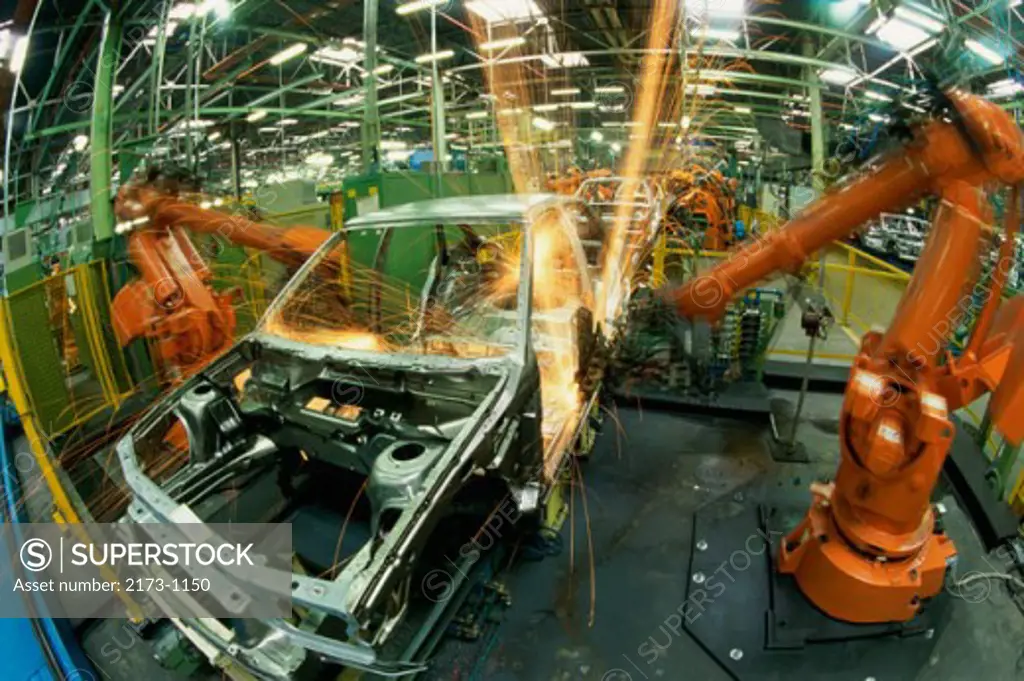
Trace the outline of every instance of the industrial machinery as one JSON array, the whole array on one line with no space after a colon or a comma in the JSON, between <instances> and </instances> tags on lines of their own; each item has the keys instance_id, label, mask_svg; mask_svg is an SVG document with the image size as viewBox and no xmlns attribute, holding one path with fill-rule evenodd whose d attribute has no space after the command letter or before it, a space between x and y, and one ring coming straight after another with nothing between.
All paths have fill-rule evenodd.
<instances>
[{"instance_id":1,"label":"industrial machinery","mask_svg":"<svg viewBox=\"0 0 1024 681\"><path fill-rule=\"evenodd\" d=\"M736 241L733 228L736 218L736 201L735 196L737 184L736 179L727 179L717 170L709 170L697 163L693 163L687 169L671 170L663 180L665 194L669 197L666 213L670 225L686 236L691 236L697 246L709 250L725 250Z\"/></svg>"},{"instance_id":2,"label":"industrial machinery","mask_svg":"<svg viewBox=\"0 0 1024 681\"><path fill-rule=\"evenodd\" d=\"M127 516L136 522L167 522L185 512L196 522L289 522L300 529L292 578L296 621L234 622L230 630L199 620L182 623L262 679L309 678L310 667L324 664L369 670L392 677L420 671L417 660L385 653L397 630L430 627L448 607L449 597L424 592L448 556L462 562L484 522L499 510L508 521L534 516L561 475L597 400L594 366L601 356L593 286L569 199L535 195L452 198L409 204L355 219L310 258L271 306L259 327L153 407L115 447L133 500ZM168 215L193 226L208 217L164 199L148 198L160 226ZM319 529L303 541L301 528L312 522ZM336 519L340 530L323 530L325 519ZM184 450L173 447L184 429ZM458 585L438 582L439 593Z\"/></svg>"},{"instance_id":3,"label":"industrial machinery","mask_svg":"<svg viewBox=\"0 0 1024 681\"><path fill-rule=\"evenodd\" d=\"M236 244L260 250L295 269L331 236L326 230L310 227L279 227L253 222L240 215L231 215L199 207L179 197L180 182L153 172L146 183L126 185L119 194L115 207L118 216L130 231L128 238L128 255L140 276L118 291L113 301L113 326L122 347L140 337L154 341L158 358L164 371L178 378L186 377L232 345L235 334L234 291L219 293L211 285L213 275L187 232L215 235Z\"/></svg>"},{"instance_id":4,"label":"industrial machinery","mask_svg":"<svg viewBox=\"0 0 1024 681\"><path fill-rule=\"evenodd\" d=\"M664 295L683 317L719 320L733 296L776 271L798 269L810 255L887 210L897 210L931 193L942 199L918 264L888 331L866 333L850 374L839 424L841 460L834 482L812 484L812 507L779 546L777 570L792 575L808 600L837 621L856 623L906 622L916 615L924 603L941 592L948 569L956 562L957 550L937 522L930 498L954 435L950 413L989 391L992 420L1009 442L1020 442L1024 432L1024 298L1018 297L999 307L1006 269L997 267L988 297L962 356L952 359L947 342L965 296L969 296L979 274L979 253L989 214L985 203L986 191L995 183L1013 186L999 261L1008 263L1020 215L1017 185L1024 179L1024 140L1012 118L995 104L954 89L936 97L942 115L916 128L911 142L855 179L826 194L780 230L747 245L709 272Z\"/></svg>"}]
</instances>

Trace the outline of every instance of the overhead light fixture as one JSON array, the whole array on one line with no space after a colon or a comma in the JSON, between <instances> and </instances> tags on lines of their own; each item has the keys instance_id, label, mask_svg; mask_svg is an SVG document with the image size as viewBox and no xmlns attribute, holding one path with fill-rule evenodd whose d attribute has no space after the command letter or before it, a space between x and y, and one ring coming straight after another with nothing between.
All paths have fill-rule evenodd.
<instances>
[{"instance_id":1,"label":"overhead light fixture","mask_svg":"<svg viewBox=\"0 0 1024 681\"><path fill-rule=\"evenodd\" d=\"M665 128L673 128L679 125L675 122L669 121L662 121L658 123L658 127Z\"/></svg>"},{"instance_id":2,"label":"overhead light fixture","mask_svg":"<svg viewBox=\"0 0 1024 681\"><path fill-rule=\"evenodd\" d=\"M257 122L267 117L267 112L264 110L257 110L250 113L246 118L247 121L251 123L253 122Z\"/></svg>"},{"instance_id":3,"label":"overhead light fixture","mask_svg":"<svg viewBox=\"0 0 1024 681\"><path fill-rule=\"evenodd\" d=\"M365 94L356 92L358 93L344 95L333 101L333 105L338 106L354 106L363 102L365 98Z\"/></svg>"},{"instance_id":4,"label":"overhead light fixture","mask_svg":"<svg viewBox=\"0 0 1024 681\"><path fill-rule=\"evenodd\" d=\"M339 48L327 47L319 49L310 56L311 60L332 65L345 66L350 65L360 60L363 55L351 47L347 46L343 46Z\"/></svg>"},{"instance_id":5,"label":"overhead light fixture","mask_svg":"<svg viewBox=\"0 0 1024 681\"><path fill-rule=\"evenodd\" d=\"M25 35L15 35L9 28L5 28L0 31L0 60L7 58L8 64L8 69L11 73L16 74L20 73L24 65L26 58L29 45L29 36Z\"/></svg>"},{"instance_id":6,"label":"overhead light fixture","mask_svg":"<svg viewBox=\"0 0 1024 681\"><path fill-rule=\"evenodd\" d=\"M207 140L211 142L215 141L221 137L222 133L219 131L214 131L214 132L210 134L207 138Z\"/></svg>"},{"instance_id":7,"label":"overhead light fixture","mask_svg":"<svg viewBox=\"0 0 1024 681\"><path fill-rule=\"evenodd\" d=\"M617 153L617 152L621 151L622 147L620 143L616 142L613 142L610 146L610 147L612 151Z\"/></svg>"},{"instance_id":8,"label":"overhead light fixture","mask_svg":"<svg viewBox=\"0 0 1024 681\"><path fill-rule=\"evenodd\" d=\"M683 116L681 122L681 127L685 129L689 128L689 127L691 123L691 118L688 116Z\"/></svg>"},{"instance_id":9,"label":"overhead light fixture","mask_svg":"<svg viewBox=\"0 0 1024 681\"><path fill-rule=\"evenodd\" d=\"M580 88L562 88L553 90L549 93L553 96L571 96L576 95L580 93Z\"/></svg>"},{"instance_id":10,"label":"overhead light fixture","mask_svg":"<svg viewBox=\"0 0 1024 681\"><path fill-rule=\"evenodd\" d=\"M901 51L906 51L916 47L943 31L945 25L942 17L936 16L923 7L907 3L897 7L890 16L880 15L867 29L867 34L874 34L877 38Z\"/></svg>"},{"instance_id":11,"label":"overhead light fixture","mask_svg":"<svg viewBox=\"0 0 1024 681\"><path fill-rule=\"evenodd\" d=\"M892 98L884 94L875 91L867 90L864 94L867 98L882 102L891 102Z\"/></svg>"},{"instance_id":12,"label":"overhead light fixture","mask_svg":"<svg viewBox=\"0 0 1024 681\"><path fill-rule=\"evenodd\" d=\"M533 126L542 131L548 132L554 130L556 123L547 119L540 117L534 117L532 121Z\"/></svg>"},{"instance_id":13,"label":"overhead light fixture","mask_svg":"<svg viewBox=\"0 0 1024 681\"><path fill-rule=\"evenodd\" d=\"M168 10L168 20L187 20L192 18L198 13L198 6L194 3L177 3Z\"/></svg>"},{"instance_id":14,"label":"overhead light fixture","mask_svg":"<svg viewBox=\"0 0 1024 681\"><path fill-rule=\"evenodd\" d=\"M259 133L277 133L282 130L278 127L272 127L269 126L265 127L259 127L258 130Z\"/></svg>"},{"instance_id":15,"label":"overhead light fixture","mask_svg":"<svg viewBox=\"0 0 1024 681\"><path fill-rule=\"evenodd\" d=\"M945 27L943 18L935 15L925 8L911 3L904 3L894 9L894 15L899 18L909 22L920 26L931 33L936 34L942 32Z\"/></svg>"},{"instance_id":16,"label":"overhead light fixture","mask_svg":"<svg viewBox=\"0 0 1024 681\"><path fill-rule=\"evenodd\" d=\"M465 3L465 8L490 23L524 21L543 17L543 13L533 0L473 0Z\"/></svg>"},{"instance_id":17,"label":"overhead light fixture","mask_svg":"<svg viewBox=\"0 0 1024 681\"><path fill-rule=\"evenodd\" d=\"M733 42L740 41L741 35L738 30L730 29L712 28L704 26L695 29L690 32L692 38L716 41Z\"/></svg>"},{"instance_id":18,"label":"overhead light fixture","mask_svg":"<svg viewBox=\"0 0 1024 681\"><path fill-rule=\"evenodd\" d=\"M230 17L232 9L231 3L227 0L206 0L197 7L197 14L203 16L213 13L220 19L225 19Z\"/></svg>"},{"instance_id":19,"label":"overhead light fixture","mask_svg":"<svg viewBox=\"0 0 1024 681\"><path fill-rule=\"evenodd\" d=\"M520 36L501 39L481 43L479 46L480 49L486 51L494 51L524 45L526 41L525 37Z\"/></svg>"},{"instance_id":20,"label":"overhead light fixture","mask_svg":"<svg viewBox=\"0 0 1024 681\"><path fill-rule=\"evenodd\" d=\"M377 75L383 75L391 72L395 70L395 66L392 64L383 64L373 69L373 73Z\"/></svg>"},{"instance_id":21,"label":"overhead light fixture","mask_svg":"<svg viewBox=\"0 0 1024 681\"><path fill-rule=\"evenodd\" d=\"M597 103L590 101L583 101L581 102L573 102L569 103L570 108L577 110L592 110L597 108Z\"/></svg>"},{"instance_id":22,"label":"overhead light fixture","mask_svg":"<svg viewBox=\"0 0 1024 681\"><path fill-rule=\"evenodd\" d=\"M277 66L282 64L287 61L302 54L308 49L308 44L300 42L294 44L272 56L269 60L270 64Z\"/></svg>"},{"instance_id":23,"label":"overhead light fixture","mask_svg":"<svg viewBox=\"0 0 1024 681\"><path fill-rule=\"evenodd\" d=\"M591 132L589 137L590 141L598 143L602 142L604 139L604 135L599 131L595 130Z\"/></svg>"},{"instance_id":24,"label":"overhead light fixture","mask_svg":"<svg viewBox=\"0 0 1024 681\"><path fill-rule=\"evenodd\" d=\"M299 121L293 118L284 118L277 122L281 126L288 126L297 124Z\"/></svg>"},{"instance_id":25,"label":"overhead light fixture","mask_svg":"<svg viewBox=\"0 0 1024 681\"><path fill-rule=\"evenodd\" d=\"M739 17L745 15L745 4L744 0L684 0L684 4L687 14L699 17Z\"/></svg>"},{"instance_id":26,"label":"overhead light fixture","mask_svg":"<svg viewBox=\"0 0 1024 681\"><path fill-rule=\"evenodd\" d=\"M820 72L819 76L822 81L842 86L846 86L858 77L857 72L852 69L844 67L831 67Z\"/></svg>"},{"instance_id":27,"label":"overhead light fixture","mask_svg":"<svg viewBox=\"0 0 1024 681\"><path fill-rule=\"evenodd\" d=\"M399 151L408 149L408 145L406 142L398 140L382 140L380 143L380 149L386 151Z\"/></svg>"},{"instance_id":28,"label":"overhead light fixture","mask_svg":"<svg viewBox=\"0 0 1024 681\"><path fill-rule=\"evenodd\" d=\"M594 94L625 94L625 86L614 85L612 86L599 86L594 88Z\"/></svg>"},{"instance_id":29,"label":"overhead light fixture","mask_svg":"<svg viewBox=\"0 0 1024 681\"><path fill-rule=\"evenodd\" d=\"M741 106L734 106L734 112L740 114L751 114L752 112L751 107Z\"/></svg>"},{"instance_id":30,"label":"overhead light fixture","mask_svg":"<svg viewBox=\"0 0 1024 681\"><path fill-rule=\"evenodd\" d=\"M83 151L87 147L89 142L89 138L84 135L77 135L73 140L72 144L74 149L79 152Z\"/></svg>"},{"instance_id":31,"label":"overhead light fixture","mask_svg":"<svg viewBox=\"0 0 1024 681\"><path fill-rule=\"evenodd\" d=\"M397 6L395 12L400 15L406 15L446 4L447 0L415 0Z\"/></svg>"},{"instance_id":32,"label":"overhead light fixture","mask_svg":"<svg viewBox=\"0 0 1024 681\"><path fill-rule=\"evenodd\" d=\"M685 89L686 94L700 96L709 96L714 94L718 90L714 85L706 84L690 84Z\"/></svg>"},{"instance_id":33,"label":"overhead light fixture","mask_svg":"<svg viewBox=\"0 0 1024 681\"><path fill-rule=\"evenodd\" d=\"M579 52L564 52L562 53L547 53L540 56L541 61L549 68L571 68L589 66L589 61L586 56Z\"/></svg>"},{"instance_id":34,"label":"overhead light fixture","mask_svg":"<svg viewBox=\"0 0 1024 681\"><path fill-rule=\"evenodd\" d=\"M879 123L886 123L890 120L888 116L883 115L875 113L870 113L868 116L869 120Z\"/></svg>"},{"instance_id":35,"label":"overhead light fixture","mask_svg":"<svg viewBox=\"0 0 1024 681\"><path fill-rule=\"evenodd\" d=\"M985 45L973 39L966 39L965 46L973 52L995 66L1002 63L1006 60L1002 55Z\"/></svg>"},{"instance_id":36,"label":"overhead light fixture","mask_svg":"<svg viewBox=\"0 0 1024 681\"><path fill-rule=\"evenodd\" d=\"M477 111L466 114L465 119L482 119L488 116L488 111Z\"/></svg>"},{"instance_id":37,"label":"overhead light fixture","mask_svg":"<svg viewBox=\"0 0 1024 681\"><path fill-rule=\"evenodd\" d=\"M449 49L431 53L425 54L417 56L414 61L419 64L431 63L443 60L448 59L454 56L454 50Z\"/></svg>"},{"instance_id":38,"label":"overhead light fixture","mask_svg":"<svg viewBox=\"0 0 1024 681\"><path fill-rule=\"evenodd\" d=\"M322 168L332 165L335 159L333 155L327 153L320 152L311 154L304 159L306 164Z\"/></svg>"},{"instance_id":39,"label":"overhead light fixture","mask_svg":"<svg viewBox=\"0 0 1024 681\"><path fill-rule=\"evenodd\" d=\"M539 112L550 112L558 110L563 105L557 104L543 104L533 106L533 110Z\"/></svg>"},{"instance_id":40,"label":"overhead light fixture","mask_svg":"<svg viewBox=\"0 0 1024 681\"><path fill-rule=\"evenodd\" d=\"M987 93L989 97L998 99L1011 97L1023 91L1024 87L1021 83L1011 78L1001 80L992 83L987 86Z\"/></svg>"}]
</instances>

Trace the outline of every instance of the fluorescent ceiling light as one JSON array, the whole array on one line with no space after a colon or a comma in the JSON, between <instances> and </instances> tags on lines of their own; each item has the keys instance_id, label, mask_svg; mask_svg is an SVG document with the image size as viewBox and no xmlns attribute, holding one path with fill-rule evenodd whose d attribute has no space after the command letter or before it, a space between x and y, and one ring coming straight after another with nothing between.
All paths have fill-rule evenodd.
<instances>
[{"instance_id":1,"label":"fluorescent ceiling light","mask_svg":"<svg viewBox=\"0 0 1024 681\"><path fill-rule=\"evenodd\" d=\"M941 18L926 12L925 8L915 9L905 4L897 7L894 11L894 16L913 24L916 24L932 34L938 34L946 27Z\"/></svg>"},{"instance_id":2,"label":"fluorescent ceiling light","mask_svg":"<svg viewBox=\"0 0 1024 681\"><path fill-rule=\"evenodd\" d=\"M703 39L715 41L737 42L741 36L739 30L702 27L696 28L691 32L691 37L698 39Z\"/></svg>"},{"instance_id":3,"label":"fluorescent ceiling light","mask_svg":"<svg viewBox=\"0 0 1024 681\"><path fill-rule=\"evenodd\" d=\"M292 118L283 118L277 123L282 126L294 125L300 122L296 119Z\"/></svg>"},{"instance_id":4,"label":"fluorescent ceiling light","mask_svg":"<svg viewBox=\"0 0 1024 681\"><path fill-rule=\"evenodd\" d=\"M257 110L250 113L245 119L249 122L257 122L263 119L267 116L267 112L264 110Z\"/></svg>"},{"instance_id":5,"label":"fluorescent ceiling light","mask_svg":"<svg viewBox=\"0 0 1024 681\"><path fill-rule=\"evenodd\" d=\"M613 142L610 146L611 150L614 152L618 152L622 150L621 144L617 142Z\"/></svg>"},{"instance_id":6,"label":"fluorescent ceiling light","mask_svg":"<svg viewBox=\"0 0 1024 681\"><path fill-rule=\"evenodd\" d=\"M819 75L822 81L838 85L847 85L857 78L857 72L851 69L844 67L833 67L822 70Z\"/></svg>"},{"instance_id":7,"label":"fluorescent ceiling light","mask_svg":"<svg viewBox=\"0 0 1024 681\"><path fill-rule=\"evenodd\" d=\"M362 54L351 47L344 46L340 48L325 47L318 50L310 56L311 60L324 63L343 66L352 64L358 61L362 58Z\"/></svg>"},{"instance_id":8,"label":"fluorescent ceiling light","mask_svg":"<svg viewBox=\"0 0 1024 681\"><path fill-rule=\"evenodd\" d=\"M596 102L588 101L584 101L582 102L573 102L569 103L570 107L575 110L594 110L597 106Z\"/></svg>"},{"instance_id":9,"label":"fluorescent ceiling light","mask_svg":"<svg viewBox=\"0 0 1024 681\"><path fill-rule=\"evenodd\" d=\"M737 17L745 15L745 4L744 0L684 0L684 6L688 15L701 16L719 16Z\"/></svg>"},{"instance_id":10,"label":"fluorescent ceiling light","mask_svg":"<svg viewBox=\"0 0 1024 681\"><path fill-rule=\"evenodd\" d=\"M594 130L596 131L592 131L589 137L590 141L595 142L601 142L605 139L603 135L600 131Z\"/></svg>"},{"instance_id":11,"label":"fluorescent ceiling light","mask_svg":"<svg viewBox=\"0 0 1024 681\"><path fill-rule=\"evenodd\" d=\"M264 133L276 133L280 132L280 128L276 127L259 127L257 132Z\"/></svg>"},{"instance_id":12,"label":"fluorescent ceiling light","mask_svg":"<svg viewBox=\"0 0 1024 681\"><path fill-rule=\"evenodd\" d=\"M477 111L466 114L465 118L470 119L482 119L488 116L488 111Z\"/></svg>"},{"instance_id":13,"label":"fluorescent ceiling light","mask_svg":"<svg viewBox=\"0 0 1024 681\"><path fill-rule=\"evenodd\" d=\"M576 95L580 93L580 88L562 88L553 90L549 93L553 96L571 96Z\"/></svg>"},{"instance_id":14,"label":"fluorescent ceiling light","mask_svg":"<svg viewBox=\"0 0 1024 681\"><path fill-rule=\"evenodd\" d=\"M415 0L396 6L396 13L400 15L407 15L412 13L446 4L447 0Z\"/></svg>"},{"instance_id":15,"label":"fluorescent ceiling light","mask_svg":"<svg viewBox=\"0 0 1024 681\"><path fill-rule=\"evenodd\" d=\"M198 9L195 3L179 3L171 7L168 13L168 20L186 20L191 18L197 14Z\"/></svg>"},{"instance_id":16,"label":"fluorescent ceiling light","mask_svg":"<svg viewBox=\"0 0 1024 681\"><path fill-rule=\"evenodd\" d=\"M384 64L377 67L372 72L377 75L383 75L389 73L395 69L395 66L392 64Z\"/></svg>"},{"instance_id":17,"label":"fluorescent ceiling light","mask_svg":"<svg viewBox=\"0 0 1024 681\"><path fill-rule=\"evenodd\" d=\"M216 14L217 18L225 19L230 16L232 8L229 0L205 0L202 4L197 7L197 15L207 15L212 12Z\"/></svg>"},{"instance_id":18,"label":"fluorescent ceiling light","mask_svg":"<svg viewBox=\"0 0 1024 681\"><path fill-rule=\"evenodd\" d=\"M532 121L534 127L540 130L545 131L552 131L557 126L554 122L544 118L540 117L534 117Z\"/></svg>"},{"instance_id":19,"label":"fluorescent ceiling light","mask_svg":"<svg viewBox=\"0 0 1024 681\"><path fill-rule=\"evenodd\" d=\"M84 135L79 135L74 138L72 143L75 150L80 152L84 150L88 145L89 141L88 137Z\"/></svg>"},{"instance_id":20,"label":"fluorescent ceiling light","mask_svg":"<svg viewBox=\"0 0 1024 681\"><path fill-rule=\"evenodd\" d=\"M211 142L215 141L221 137L221 133L220 131L216 131L212 133L207 137L207 140Z\"/></svg>"},{"instance_id":21,"label":"fluorescent ceiling light","mask_svg":"<svg viewBox=\"0 0 1024 681\"><path fill-rule=\"evenodd\" d=\"M334 156L328 153L318 152L320 153L315 153L308 156L304 159L306 164L318 167L326 167L331 165L334 161Z\"/></svg>"},{"instance_id":22,"label":"fluorescent ceiling light","mask_svg":"<svg viewBox=\"0 0 1024 681\"><path fill-rule=\"evenodd\" d=\"M481 43L479 46L480 49L486 51L492 51L519 46L526 43L526 39L520 36L501 39Z\"/></svg>"},{"instance_id":23,"label":"fluorescent ceiling light","mask_svg":"<svg viewBox=\"0 0 1024 681\"><path fill-rule=\"evenodd\" d=\"M356 93L352 94L347 94L333 101L334 106L354 106L363 102L365 98L364 93Z\"/></svg>"},{"instance_id":24,"label":"fluorescent ceiling light","mask_svg":"<svg viewBox=\"0 0 1024 681\"><path fill-rule=\"evenodd\" d=\"M419 64L430 63L443 60L448 59L454 56L454 50L449 49L431 53L420 55L415 58L415 62Z\"/></svg>"},{"instance_id":25,"label":"fluorescent ceiling light","mask_svg":"<svg viewBox=\"0 0 1024 681\"><path fill-rule=\"evenodd\" d=\"M1005 59L1002 55L985 45L973 39L966 39L965 46L973 52L987 61L994 65L1003 63Z\"/></svg>"},{"instance_id":26,"label":"fluorescent ceiling light","mask_svg":"<svg viewBox=\"0 0 1024 681\"><path fill-rule=\"evenodd\" d=\"M691 123L691 118L688 116L683 116L681 121L681 125L684 129L689 127Z\"/></svg>"},{"instance_id":27,"label":"fluorescent ceiling light","mask_svg":"<svg viewBox=\"0 0 1024 681\"><path fill-rule=\"evenodd\" d=\"M621 94L625 93L625 87L616 85L614 86L601 86L593 88L596 94Z\"/></svg>"},{"instance_id":28,"label":"fluorescent ceiling light","mask_svg":"<svg viewBox=\"0 0 1024 681\"><path fill-rule=\"evenodd\" d=\"M1004 79L990 84L987 89L987 94L993 98L1004 98L1011 97L1023 91L1024 87L1018 82L1012 79Z\"/></svg>"},{"instance_id":29,"label":"fluorescent ceiling light","mask_svg":"<svg viewBox=\"0 0 1024 681\"><path fill-rule=\"evenodd\" d=\"M735 112L741 114L751 114L753 110L749 107L743 106L735 106L734 109Z\"/></svg>"},{"instance_id":30,"label":"fluorescent ceiling light","mask_svg":"<svg viewBox=\"0 0 1024 681\"><path fill-rule=\"evenodd\" d=\"M678 125L676 122L668 121L662 121L658 123L658 127L667 128L672 128Z\"/></svg>"},{"instance_id":31,"label":"fluorescent ceiling light","mask_svg":"<svg viewBox=\"0 0 1024 681\"><path fill-rule=\"evenodd\" d=\"M931 37L930 33L920 27L893 17L877 30L876 35L879 39L902 51L905 51L916 46Z\"/></svg>"},{"instance_id":32,"label":"fluorescent ceiling light","mask_svg":"<svg viewBox=\"0 0 1024 681\"><path fill-rule=\"evenodd\" d=\"M508 109L504 109L499 111L499 115L506 116L512 115L516 115L522 113L522 109L518 108L512 108Z\"/></svg>"},{"instance_id":33,"label":"fluorescent ceiling light","mask_svg":"<svg viewBox=\"0 0 1024 681\"><path fill-rule=\"evenodd\" d=\"M875 113L870 113L868 116L869 120L876 122L888 122L890 117Z\"/></svg>"},{"instance_id":34,"label":"fluorescent ceiling light","mask_svg":"<svg viewBox=\"0 0 1024 681\"><path fill-rule=\"evenodd\" d=\"M531 0L474 0L465 3L465 8L490 23L498 23L510 21L523 21L542 17L543 14L537 4Z\"/></svg>"},{"instance_id":35,"label":"fluorescent ceiling light","mask_svg":"<svg viewBox=\"0 0 1024 681\"><path fill-rule=\"evenodd\" d=\"M308 44L300 42L294 44L272 56L269 61L271 65L280 65L289 60L302 54L308 49Z\"/></svg>"},{"instance_id":36,"label":"fluorescent ceiling light","mask_svg":"<svg viewBox=\"0 0 1024 681\"><path fill-rule=\"evenodd\" d=\"M558 110L563 105L559 104L544 104L542 105L537 105L533 106L533 110L539 112L549 112Z\"/></svg>"},{"instance_id":37,"label":"fluorescent ceiling light","mask_svg":"<svg viewBox=\"0 0 1024 681\"><path fill-rule=\"evenodd\" d=\"M685 89L686 94L700 96L709 96L714 94L718 89L713 85L705 84L690 84Z\"/></svg>"},{"instance_id":38,"label":"fluorescent ceiling light","mask_svg":"<svg viewBox=\"0 0 1024 681\"><path fill-rule=\"evenodd\" d=\"M892 98L884 94L875 91L867 90L864 94L867 98L882 102L888 102L892 101Z\"/></svg>"},{"instance_id":39,"label":"fluorescent ceiling light","mask_svg":"<svg viewBox=\"0 0 1024 681\"><path fill-rule=\"evenodd\" d=\"M380 149L387 151L404 150L408 148L408 144L406 142L398 140L382 140L380 143Z\"/></svg>"},{"instance_id":40,"label":"fluorescent ceiling light","mask_svg":"<svg viewBox=\"0 0 1024 681\"><path fill-rule=\"evenodd\" d=\"M541 61L549 68L569 68L580 67L589 65L589 60L580 52L564 52L562 53L552 53L544 54L540 56Z\"/></svg>"}]
</instances>

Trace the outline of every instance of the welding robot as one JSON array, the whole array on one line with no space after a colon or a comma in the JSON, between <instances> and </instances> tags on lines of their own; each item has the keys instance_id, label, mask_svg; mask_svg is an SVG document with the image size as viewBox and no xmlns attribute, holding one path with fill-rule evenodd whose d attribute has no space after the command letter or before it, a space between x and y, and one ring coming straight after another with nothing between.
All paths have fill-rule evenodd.
<instances>
[{"instance_id":1,"label":"welding robot","mask_svg":"<svg viewBox=\"0 0 1024 681\"><path fill-rule=\"evenodd\" d=\"M1011 444L1024 439L1024 296L999 305L1019 220L1019 185L1024 179L1024 138L1009 114L996 105L953 88L941 94L942 115L912 129L912 140L856 178L829 191L781 229L749 243L703 275L662 294L682 317L717 322L734 296L778 271L796 272L813 253L841 239L884 211L899 211L929 194L939 197L933 227L888 330L866 334L851 368L840 417L841 458L833 483L813 483L810 509L780 545L775 569L793 576L804 596L828 616L849 623L907 622L942 589L958 550L937 524L931 498L955 431L950 414L988 392L993 423ZM947 348L962 303L978 282L983 237L992 222L987 197L1002 184L1010 186L1011 199L1005 209L1005 234L989 295L963 353L955 359Z\"/></svg>"},{"instance_id":2,"label":"welding robot","mask_svg":"<svg viewBox=\"0 0 1024 681\"><path fill-rule=\"evenodd\" d=\"M128 236L128 257L140 275L117 292L112 304L112 322L118 341L123 347L139 337L152 340L161 367L176 380L183 380L234 344L236 323L234 305L238 295L236 289L218 293L212 286L212 273L188 233L216 235L234 244L257 249L292 268L297 268L330 237L328 230L306 226L280 227L251 221L242 216L202 208L181 198L182 183L173 174L154 169L144 183L126 185L119 193L114 207L119 219L133 227Z\"/></svg>"}]
</instances>

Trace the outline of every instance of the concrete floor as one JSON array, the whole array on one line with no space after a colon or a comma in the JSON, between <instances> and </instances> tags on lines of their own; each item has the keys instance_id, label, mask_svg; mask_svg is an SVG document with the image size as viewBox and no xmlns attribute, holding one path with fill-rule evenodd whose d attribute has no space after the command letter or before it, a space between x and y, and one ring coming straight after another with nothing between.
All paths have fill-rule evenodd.
<instances>
[{"instance_id":1,"label":"concrete floor","mask_svg":"<svg viewBox=\"0 0 1024 681\"><path fill-rule=\"evenodd\" d=\"M776 464L766 453L760 430L736 421L696 419L647 411L619 410L620 434L609 422L590 461L583 465L583 485L574 499L573 516L562 533L562 555L524 566L507 579L514 601L491 649L443 650L431 679L640 681L650 679L716 681L731 678L685 633L664 625L686 598L688 556L692 531L692 513L702 505L740 490L773 490L776 484L789 487L782 492L802 494L810 479L832 475L839 450L836 432L839 396L814 395L798 434L813 456L810 464ZM931 662L915 678L919 681L957 681L973 677L1012 681L1024 678L1024 619L999 586L954 600L952 622L935 641ZM951 498L946 499L950 511L949 529L961 553L963 571L998 569L998 560L981 552L978 540ZM829 668L806 678L846 680L843 669ZM792 394L776 393L778 399L794 399ZM881 669L874 678L888 680Z\"/></svg>"}]
</instances>

